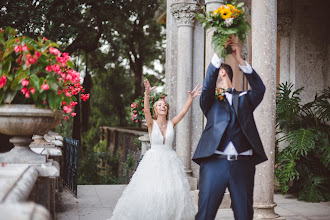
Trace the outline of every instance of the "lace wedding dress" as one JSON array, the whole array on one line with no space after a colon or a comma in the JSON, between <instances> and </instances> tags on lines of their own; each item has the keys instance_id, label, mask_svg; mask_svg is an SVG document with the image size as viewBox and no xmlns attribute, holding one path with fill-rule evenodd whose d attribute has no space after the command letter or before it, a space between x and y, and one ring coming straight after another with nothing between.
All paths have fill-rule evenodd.
<instances>
[{"instance_id":1,"label":"lace wedding dress","mask_svg":"<svg viewBox=\"0 0 330 220\"><path fill-rule=\"evenodd\" d=\"M146 152L137 169L123 193L116 206L111 220L189 220L193 219L196 212L192 196L190 192L190 187L182 164L176 153L172 148L172 144L174 137L174 130L171 122L169 119L165 136L164 138L156 122L154 120L152 132L150 136L151 142L151 149Z\"/></svg>"}]
</instances>

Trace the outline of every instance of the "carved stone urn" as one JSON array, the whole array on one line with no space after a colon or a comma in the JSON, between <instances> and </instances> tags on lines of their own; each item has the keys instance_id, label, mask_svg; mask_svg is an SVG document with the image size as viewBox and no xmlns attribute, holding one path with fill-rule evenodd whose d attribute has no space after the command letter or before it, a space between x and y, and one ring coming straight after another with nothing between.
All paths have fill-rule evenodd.
<instances>
[{"instance_id":1,"label":"carved stone urn","mask_svg":"<svg viewBox=\"0 0 330 220\"><path fill-rule=\"evenodd\" d=\"M50 109L44 109L38 108L33 105L25 104L9 104L0 106L0 133L13 136L9 141L14 144L14 148L8 152L0 154L0 163L24 163L39 164L46 163L46 155L41 155L34 152L29 148L29 144L33 141L32 138L33 135L43 135L58 125L64 117L63 111L54 111ZM1 142L0 147L1 149Z\"/></svg>"}]
</instances>

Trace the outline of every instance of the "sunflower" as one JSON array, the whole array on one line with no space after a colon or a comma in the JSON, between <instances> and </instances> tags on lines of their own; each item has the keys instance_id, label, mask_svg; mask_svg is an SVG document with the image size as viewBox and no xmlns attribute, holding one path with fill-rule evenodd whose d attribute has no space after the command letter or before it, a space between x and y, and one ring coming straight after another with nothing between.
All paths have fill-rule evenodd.
<instances>
[{"instance_id":1,"label":"sunflower","mask_svg":"<svg viewBox=\"0 0 330 220\"><path fill-rule=\"evenodd\" d=\"M221 8L220 7L214 11L213 14L219 15L220 13Z\"/></svg>"},{"instance_id":2,"label":"sunflower","mask_svg":"<svg viewBox=\"0 0 330 220\"><path fill-rule=\"evenodd\" d=\"M221 16L223 20L224 18L224 20L231 17L232 13L230 9L229 8L225 8L221 10Z\"/></svg>"}]
</instances>

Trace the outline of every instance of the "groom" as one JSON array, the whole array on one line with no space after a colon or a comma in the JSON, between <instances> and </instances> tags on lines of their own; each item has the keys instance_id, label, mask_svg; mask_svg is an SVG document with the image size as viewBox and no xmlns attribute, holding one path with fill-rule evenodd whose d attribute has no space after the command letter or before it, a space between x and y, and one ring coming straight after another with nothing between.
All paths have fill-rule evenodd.
<instances>
[{"instance_id":1,"label":"groom","mask_svg":"<svg viewBox=\"0 0 330 220\"><path fill-rule=\"evenodd\" d=\"M198 212L195 218L197 220L214 220L224 195L226 187L228 187L232 202L231 206L236 220L253 220L253 191L254 185L255 165L267 160L256 126L253 115L253 112L262 100L265 92L265 87L262 81L258 75L246 61L241 57L241 47L230 38L229 42L231 46L233 56L239 64L240 69L243 71L251 87L251 90L240 92L232 88L233 71L229 65L222 63L221 59L215 54L212 59L206 74L200 99L200 105L203 112L207 119L207 123L201 137L195 153L192 160L200 165L199 193ZM220 88L227 89L222 100L215 96L215 88Z\"/></svg>"}]
</instances>

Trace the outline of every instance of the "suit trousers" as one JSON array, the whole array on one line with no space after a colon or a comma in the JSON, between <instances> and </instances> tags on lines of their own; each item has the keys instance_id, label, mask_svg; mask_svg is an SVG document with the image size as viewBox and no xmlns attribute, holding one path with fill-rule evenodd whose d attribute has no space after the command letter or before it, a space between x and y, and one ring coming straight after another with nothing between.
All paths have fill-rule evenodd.
<instances>
[{"instance_id":1,"label":"suit trousers","mask_svg":"<svg viewBox=\"0 0 330 220\"><path fill-rule=\"evenodd\" d=\"M252 159L250 160L242 160L230 161L226 159L214 158L211 157L204 160L200 163L199 197L198 204L198 212L196 215L195 220L211 220L215 219L218 210L223 198L226 188L228 187L231 199L231 207L234 213L235 220L253 220L253 194L255 170L255 164Z\"/></svg>"}]
</instances>

